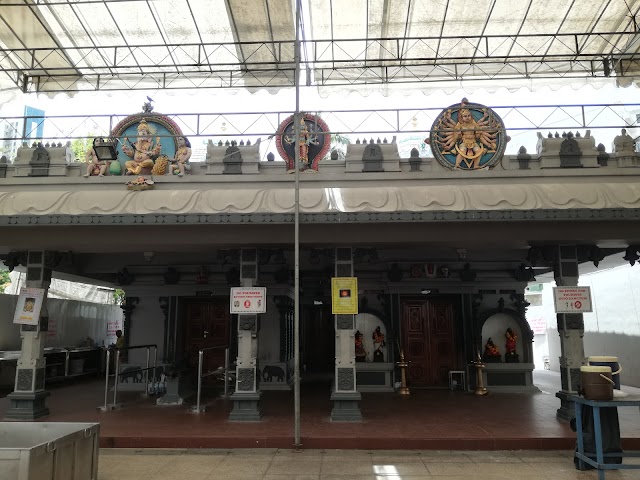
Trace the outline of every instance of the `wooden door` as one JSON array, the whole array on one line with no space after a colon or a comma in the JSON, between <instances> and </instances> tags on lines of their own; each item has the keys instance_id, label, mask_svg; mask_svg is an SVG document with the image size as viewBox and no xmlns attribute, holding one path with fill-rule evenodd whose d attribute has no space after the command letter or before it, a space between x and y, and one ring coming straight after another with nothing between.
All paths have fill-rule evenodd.
<instances>
[{"instance_id":1,"label":"wooden door","mask_svg":"<svg viewBox=\"0 0 640 480\"><path fill-rule=\"evenodd\" d=\"M326 305L322 306L307 306L303 311L304 341L303 345L304 357L304 361L307 373L322 373L333 372L335 364L335 337L334 320L329 306Z\"/></svg>"},{"instance_id":2,"label":"wooden door","mask_svg":"<svg viewBox=\"0 0 640 480\"><path fill-rule=\"evenodd\" d=\"M185 354L190 366L196 369L198 364L198 354L200 349L217 346L224 347L229 345L230 316L228 298L218 299L207 298L206 300L194 299L187 299L184 306L185 338ZM204 352L203 373L224 365L224 348Z\"/></svg>"},{"instance_id":3,"label":"wooden door","mask_svg":"<svg viewBox=\"0 0 640 480\"><path fill-rule=\"evenodd\" d=\"M441 300L437 299L427 300L403 300L403 314L402 318L403 338L403 345L406 360L410 362L408 370L408 381L410 386L434 387L439 386L444 387L448 385L448 371L457 369L455 345L454 312L452 303L445 299Z\"/></svg>"}]
</instances>

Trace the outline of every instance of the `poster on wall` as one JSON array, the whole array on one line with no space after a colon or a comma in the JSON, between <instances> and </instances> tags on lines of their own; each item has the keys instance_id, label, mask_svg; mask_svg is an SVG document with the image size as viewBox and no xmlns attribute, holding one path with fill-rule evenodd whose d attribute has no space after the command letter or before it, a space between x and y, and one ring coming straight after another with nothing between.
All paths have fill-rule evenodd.
<instances>
[{"instance_id":1,"label":"poster on wall","mask_svg":"<svg viewBox=\"0 0 640 480\"><path fill-rule=\"evenodd\" d=\"M259 314L266 313L266 287L235 287L231 288L230 305L230 314Z\"/></svg>"},{"instance_id":2,"label":"poster on wall","mask_svg":"<svg viewBox=\"0 0 640 480\"><path fill-rule=\"evenodd\" d=\"M553 287L554 295L554 304L556 313L577 313L592 312L592 307L590 287L573 286L569 287L565 286Z\"/></svg>"},{"instance_id":3,"label":"poster on wall","mask_svg":"<svg viewBox=\"0 0 640 480\"><path fill-rule=\"evenodd\" d=\"M22 287L18 299L13 324L33 325L38 325L39 321L40 313L45 293L45 289Z\"/></svg>"},{"instance_id":4,"label":"poster on wall","mask_svg":"<svg viewBox=\"0 0 640 480\"><path fill-rule=\"evenodd\" d=\"M358 300L357 277L334 277L331 279L332 303L332 314L358 314Z\"/></svg>"}]
</instances>

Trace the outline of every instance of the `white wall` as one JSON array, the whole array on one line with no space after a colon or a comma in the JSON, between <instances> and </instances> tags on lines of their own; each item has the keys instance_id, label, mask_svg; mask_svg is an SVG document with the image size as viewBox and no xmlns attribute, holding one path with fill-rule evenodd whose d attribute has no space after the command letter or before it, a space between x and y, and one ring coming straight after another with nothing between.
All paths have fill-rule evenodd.
<instances>
[{"instance_id":1,"label":"white wall","mask_svg":"<svg viewBox=\"0 0 640 480\"><path fill-rule=\"evenodd\" d=\"M579 282L580 286L590 286L594 311L584 314L585 332L584 338L585 356L598 355L608 355L617 356L622 367L621 382L626 385L640 387L640 357L637 353L640 346L640 264L632 266L625 265L600 272L581 276ZM550 360L551 371L559 371L560 342L554 309L552 288L556 283L544 284L543 295L543 307L528 308L527 318L542 315L547 321L547 332L546 339ZM536 349L536 356L545 354L543 349Z\"/></svg>"},{"instance_id":2,"label":"white wall","mask_svg":"<svg viewBox=\"0 0 640 480\"><path fill-rule=\"evenodd\" d=\"M57 299L48 299L47 304L50 327L45 339L45 347L77 346L89 336L99 345L108 344L107 333L107 326L109 322L122 322L122 311L119 306ZM18 325L12 324L18 296L0 294L0 350L21 350L20 330Z\"/></svg>"},{"instance_id":3,"label":"white wall","mask_svg":"<svg viewBox=\"0 0 640 480\"><path fill-rule=\"evenodd\" d=\"M157 357L159 363L162 359L164 354L163 346L164 340L164 328L165 316L162 310L157 296L141 296L132 314L129 336L129 346L155 344L158 346ZM146 349L136 349L129 351L128 359L129 363L146 363ZM150 362L153 363L153 348L150 352Z\"/></svg>"}]
</instances>

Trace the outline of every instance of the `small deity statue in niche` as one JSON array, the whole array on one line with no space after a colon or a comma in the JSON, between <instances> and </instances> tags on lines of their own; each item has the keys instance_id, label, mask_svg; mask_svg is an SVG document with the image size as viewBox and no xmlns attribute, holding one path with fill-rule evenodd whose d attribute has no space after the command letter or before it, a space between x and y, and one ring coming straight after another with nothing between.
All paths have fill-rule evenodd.
<instances>
[{"instance_id":1,"label":"small deity statue in niche","mask_svg":"<svg viewBox=\"0 0 640 480\"><path fill-rule=\"evenodd\" d=\"M374 344L373 362L384 362L384 356L383 349L386 344L385 339L385 335L381 331L380 325L374 331L372 337Z\"/></svg>"},{"instance_id":2,"label":"small deity statue in niche","mask_svg":"<svg viewBox=\"0 0 640 480\"><path fill-rule=\"evenodd\" d=\"M125 161L126 175L136 175L140 174L143 168L151 168L154 164L153 160L160 155L162 147L160 141L160 137L156 137L155 143L151 137L152 133L152 129L143 118L138 125L137 130L138 135L135 143L131 142L126 138L121 150L128 156L134 160Z\"/></svg>"},{"instance_id":3,"label":"small deity statue in niche","mask_svg":"<svg viewBox=\"0 0 640 480\"><path fill-rule=\"evenodd\" d=\"M85 155L85 160L87 164L87 168L84 177L88 177L92 175L102 177L104 176L109 162L105 161L100 161L97 156L93 148L88 148Z\"/></svg>"},{"instance_id":4,"label":"small deity statue in niche","mask_svg":"<svg viewBox=\"0 0 640 480\"><path fill-rule=\"evenodd\" d=\"M491 362L495 363L497 362L501 362L501 356L498 347L493 343L492 338L489 338L486 343L482 360L487 363Z\"/></svg>"},{"instance_id":5,"label":"small deity statue in niche","mask_svg":"<svg viewBox=\"0 0 640 480\"><path fill-rule=\"evenodd\" d=\"M176 138L176 140L178 146L173 160L171 160L171 164L169 174L176 174L180 177L184 176L186 167L192 154L191 145L189 141L186 137L180 136Z\"/></svg>"},{"instance_id":6,"label":"small deity statue in niche","mask_svg":"<svg viewBox=\"0 0 640 480\"><path fill-rule=\"evenodd\" d=\"M363 334L358 330L355 334L355 362L366 362L367 353L364 347L363 338Z\"/></svg>"},{"instance_id":7,"label":"small deity statue in niche","mask_svg":"<svg viewBox=\"0 0 640 480\"><path fill-rule=\"evenodd\" d=\"M300 127L298 139L299 157L299 166L300 170L309 170L309 159L308 155L309 151L309 145L315 145L318 143L317 136L310 132L303 116L300 121ZM295 135L289 135L284 137L284 141L290 145L295 143ZM290 173L294 172L294 169L287 172Z\"/></svg>"},{"instance_id":8,"label":"small deity statue in niche","mask_svg":"<svg viewBox=\"0 0 640 480\"><path fill-rule=\"evenodd\" d=\"M511 328L508 328L505 334L506 342L505 346L506 350L505 357L505 361L508 363L519 363L519 357L516 351L516 344L518 336Z\"/></svg>"}]
</instances>

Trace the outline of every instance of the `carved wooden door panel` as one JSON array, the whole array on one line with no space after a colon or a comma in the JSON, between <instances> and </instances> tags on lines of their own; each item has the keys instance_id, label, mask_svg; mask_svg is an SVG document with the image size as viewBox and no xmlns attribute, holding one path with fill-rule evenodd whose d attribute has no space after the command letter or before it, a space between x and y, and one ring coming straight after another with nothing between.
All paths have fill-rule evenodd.
<instances>
[{"instance_id":1,"label":"carved wooden door panel","mask_svg":"<svg viewBox=\"0 0 640 480\"><path fill-rule=\"evenodd\" d=\"M185 310L185 352L191 367L197 368L198 362L198 353L200 349L216 346L229 346L230 317L228 299L215 299L199 300L193 299L186 301ZM208 371L224 365L224 347L205 352L204 357L203 371Z\"/></svg>"},{"instance_id":2,"label":"carved wooden door panel","mask_svg":"<svg viewBox=\"0 0 640 480\"><path fill-rule=\"evenodd\" d=\"M403 346L405 353L405 359L410 363L407 372L407 380L409 385L420 386L424 386L429 385L431 381L430 366L427 360L430 356L430 345L428 341L428 324L426 302L422 301L408 301L403 304Z\"/></svg>"},{"instance_id":3,"label":"carved wooden door panel","mask_svg":"<svg viewBox=\"0 0 640 480\"><path fill-rule=\"evenodd\" d=\"M456 370L456 356L454 338L454 319L453 306L450 302L436 300L428 303L428 309L430 346L431 380L433 386L448 386L448 372L451 370Z\"/></svg>"},{"instance_id":4,"label":"carved wooden door panel","mask_svg":"<svg viewBox=\"0 0 640 480\"><path fill-rule=\"evenodd\" d=\"M407 300L403 302L402 334L406 360L410 362L407 373L409 385L419 387L448 386L448 371L456 369L456 357L454 338L454 316L453 305L447 300Z\"/></svg>"}]
</instances>

